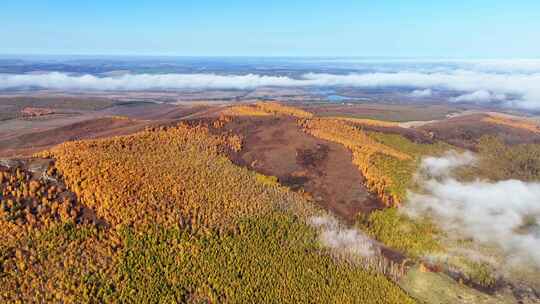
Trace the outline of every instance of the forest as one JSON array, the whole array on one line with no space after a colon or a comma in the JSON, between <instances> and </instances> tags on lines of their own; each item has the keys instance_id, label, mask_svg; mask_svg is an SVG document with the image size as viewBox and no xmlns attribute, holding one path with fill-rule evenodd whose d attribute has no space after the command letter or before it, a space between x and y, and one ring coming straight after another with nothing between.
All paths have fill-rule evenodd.
<instances>
[{"instance_id":1,"label":"forest","mask_svg":"<svg viewBox=\"0 0 540 304\"><path fill-rule=\"evenodd\" d=\"M409 286L411 275L418 266L428 272L454 275L460 289L473 287L491 290L500 284L500 277L492 265L455 253L456 248L469 248L473 240L461 238L452 244L436 221L428 217L414 218L402 211L409 203L409 191L419 188L415 177L424 159L463 149L438 140L419 141L395 132L396 124L363 119L319 118L303 110L276 103L259 103L225 108L216 118L149 127L143 131L123 136L67 142L36 154L28 161L47 160L47 167L39 175L27 165L0 166L0 301L9 302L124 303L128 302L237 303L253 302L320 303L415 303L418 296ZM334 216L315 202L309 193L281 185L278 178L235 164L230 156L242 150L245 144L242 135L225 130L225 126L244 116L293 119L303 133L345 146L352 155L351 163L362 174L367 188L383 204L373 212L356 214L354 224L349 227L340 221L323 227L314 225L314 219L330 219ZM475 150L477 163L456 171L460 181L474 180L499 181L513 178L532 182L540 180L540 149L538 144L509 145L495 136L484 136L478 140ZM367 255L350 254L351 236L371 249ZM442 265L426 258L437 256L450 257Z\"/></svg>"},{"instance_id":2,"label":"forest","mask_svg":"<svg viewBox=\"0 0 540 304\"><path fill-rule=\"evenodd\" d=\"M76 197L78 205L95 211L96 221L82 221L53 213L54 221L47 225L31 226L21 222L22 229L2 234L0 290L1 300L9 302L152 302L175 301L193 303L209 302L240 303L247 301L305 303L321 302L414 303L394 282L384 276L357 263L336 258L330 249L318 243L317 232L308 222L309 216L323 212L308 203L303 197L258 174L233 165L221 152L231 143L228 137L211 135L205 126L180 126L150 129L130 136L65 143L38 155L54 159L54 170ZM7 188L23 187L19 179L2 175ZM12 216L3 216L1 224L4 229L13 227ZM23 189L23 200L30 199L33 192L29 190L27 198Z\"/></svg>"}]
</instances>

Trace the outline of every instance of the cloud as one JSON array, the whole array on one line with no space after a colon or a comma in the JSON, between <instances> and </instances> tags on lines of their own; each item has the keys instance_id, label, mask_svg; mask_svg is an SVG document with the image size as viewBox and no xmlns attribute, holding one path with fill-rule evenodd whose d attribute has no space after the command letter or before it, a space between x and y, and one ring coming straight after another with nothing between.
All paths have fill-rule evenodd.
<instances>
[{"instance_id":1,"label":"cloud","mask_svg":"<svg viewBox=\"0 0 540 304\"><path fill-rule=\"evenodd\" d=\"M288 77L280 76L262 76L253 74L241 75L194 74L127 74L116 77L99 77L92 75L75 76L56 72L44 74L6 75L0 75L0 88L27 87L37 87L50 89L71 90L139 90L164 89L241 89L254 88L264 86L290 86L294 81Z\"/></svg>"},{"instance_id":2,"label":"cloud","mask_svg":"<svg viewBox=\"0 0 540 304\"><path fill-rule=\"evenodd\" d=\"M454 102L477 102L484 103L494 101L503 101L507 98L505 94L494 94L486 90L481 90L470 93L462 95L454 98L449 99Z\"/></svg>"},{"instance_id":3,"label":"cloud","mask_svg":"<svg viewBox=\"0 0 540 304\"><path fill-rule=\"evenodd\" d=\"M430 89L424 89L422 90L415 90L410 93L409 96L419 98L431 97L432 95L432 90Z\"/></svg>"},{"instance_id":4,"label":"cloud","mask_svg":"<svg viewBox=\"0 0 540 304\"><path fill-rule=\"evenodd\" d=\"M511 72L516 73L536 73L540 72L540 60L536 59L512 59L498 60L495 59L491 60L482 60L470 61L468 62L471 67L477 70L490 72L507 73Z\"/></svg>"},{"instance_id":5,"label":"cloud","mask_svg":"<svg viewBox=\"0 0 540 304\"><path fill-rule=\"evenodd\" d=\"M373 242L365 235L358 230L345 228L340 225L337 220L329 216L311 217L311 224L320 230L320 234L319 237L322 244L341 253L352 254L364 257L370 257L374 255L375 251Z\"/></svg>"},{"instance_id":6,"label":"cloud","mask_svg":"<svg viewBox=\"0 0 540 304\"><path fill-rule=\"evenodd\" d=\"M462 236L472 238L479 243L499 246L510 259L515 260L532 261L540 267L540 183L525 182L517 180L508 180L492 182L478 180L473 182L461 182L450 176L451 169L470 164L474 160L470 154L458 154L454 153L440 158L427 158L423 160L420 184L421 190L408 193L408 203L404 210L413 217L428 214L434 218L436 223L452 234L457 233Z\"/></svg>"},{"instance_id":7,"label":"cloud","mask_svg":"<svg viewBox=\"0 0 540 304\"><path fill-rule=\"evenodd\" d=\"M445 157L425 157L422 161L420 167L420 171L424 174L430 176L439 177L444 176L450 173L453 169L467 165L473 164L476 160L475 156L470 152L465 152L460 154L454 151L451 151L446 153Z\"/></svg>"},{"instance_id":8,"label":"cloud","mask_svg":"<svg viewBox=\"0 0 540 304\"><path fill-rule=\"evenodd\" d=\"M464 101L470 100L477 102L482 100L497 101L508 95L517 96L511 101L505 102L506 106L540 110L540 73L496 73L471 70L451 70L432 67L430 72L424 69L417 71L384 72L340 74L316 73L307 73L297 78L293 78L286 76L270 76L253 74L237 75L197 74L129 74L118 76L99 77L91 75L70 75L56 72L43 74L32 74L16 75L6 74L0 75L0 89L23 87L36 87L63 90L109 90L196 89L249 89L272 86L279 87L301 87L346 86L364 88L400 87L413 89L427 93L431 89L444 89L469 92L473 93L458 98Z\"/></svg>"}]
</instances>

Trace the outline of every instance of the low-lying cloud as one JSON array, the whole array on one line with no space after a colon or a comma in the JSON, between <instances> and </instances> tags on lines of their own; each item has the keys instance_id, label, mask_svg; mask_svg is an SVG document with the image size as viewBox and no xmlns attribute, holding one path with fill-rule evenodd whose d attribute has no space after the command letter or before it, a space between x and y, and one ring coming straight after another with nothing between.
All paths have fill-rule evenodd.
<instances>
[{"instance_id":1,"label":"low-lying cloud","mask_svg":"<svg viewBox=\"0 0 540 304\"><path fill-rule=\"evenodd\" d=\"M421 90L416 90L412 91L409 95L412 97L421 98L431 97L432 95L432 90L430 89L419 89Z\"/></svg>"},{"instance_id":2,"label":"low-lying cloud","mask_svg":"<svg viewBox=\"0 0 540 304\"><path fill-rule=\"evenodd\" d=\"M451 101L456 102L469 102L484 103L496 101L503 101L507 99L507 96L504 94L495 94L489 91L485 90L480 90L471 93L462 95L451 99Z\"/></svg>"},{"instance_id":3,"label":"low-lying cloud","mask_svg":"<svg viewBox=\"0 0 540 304\"><path fill-rule=\"evenodd\" d=\"M372 240L356 229L351 229L343 227L337 220L329 216L311 217L311 224L315 227L319 229L320 233L319 237L322 244L334 250L339 253L346 254L352 254L364 257L370 257L374 255L375 251Z\"/></svg>"},{"instance_id":4,"label":"low-lying cloud","mask_svg":"<svg viewBox=\"0 0 540 304\"><path fill-rule=\"evenodd\" d=\"M475 156L470 152L459 153L454 151L450 151L443 157L425 157L422 161L420 167L420 171L423 176L432 177L440 177L449 175L452 171L454 169L467 165L473 164L476 160Z\"/></svg>"},{"instance_id":5,"label":"low-lying cloud","mask_svg":"<svg viewBox=\"0 0 540 304\"><path fill-rule=\"evenodd\" d=\"M71 90L135 90L170 89L242 89L255 88L265 86L290 86L295 82L291 78L280 76L264 76L252 74L242 75L193 74L127 74L115 77L99 77L92 75L86 75L78 76L55 72L44 74L8 75L0 75L0 88L27 87L37 87L50 89Z\"/></svg>"},{"instance_id":6,"label":"low-lying cloud","mask_svg":"<svg viewBox=\"0 0 540 304\"><path fill-rule=\"evenodd\" d=\"M525 182L517 180L508 180L493 182L478 180L471 182L462 182L452 177L451 171L458 167L471 164L474 160L469 153L461 154L452 153L444 157L438 158L428 158L423 161L420 180L421 190L417 192L410 192L408 196L408 203L404 211L413 216L419 216L428 214L435 218L436 223L449 232L472 238L478 242L486 244L494 244L500 247L508 257L520 260L532 261L540 267L540 183Z\"/></svg>"},{"instance_id":7,"label":"low-lying cloud","mask_svg":"<svg viewBox=\"0 0 540 304\"><path fill-rule=\"evenodd\" d=\"M466 62L475 69L490 72L498 72L507 73L511 72L528 73L536 73L540 72L540 59L507 59L503 60L499 59L493 59L491 60L474 60Z\"/></svg>"},{"instance_id":8,"label":"low-lying cloud","mask_svg":"<svg viewBox=\"0 0 540 304\"><path fill-rule=\"evenodd\" d=\"M531 109L540 109L540 73L500 73L469 70L440 70L433 67L432 72L424 71L410 71L338 74L316 73L307 73L297 78L293 78L286 76L270 76L253 74L237 75L197 74L127 74L119 76L100 77L92 75L70 75L56 72L43 74L34 74L14 75L8 74L0 75L0 89L24 87L37 87L49 89L70 90L132 90L173 89L249 89L272 86L279 87L306 87L339 86L365 88L401 87L413 89L416 94L427 96L434 89L454 90L468 93L455 99L455 101L471 102L486 101L503 101L507 106ZM507 96L512 96L513 100L505 100Z\"/></svg>"}]
</instances>

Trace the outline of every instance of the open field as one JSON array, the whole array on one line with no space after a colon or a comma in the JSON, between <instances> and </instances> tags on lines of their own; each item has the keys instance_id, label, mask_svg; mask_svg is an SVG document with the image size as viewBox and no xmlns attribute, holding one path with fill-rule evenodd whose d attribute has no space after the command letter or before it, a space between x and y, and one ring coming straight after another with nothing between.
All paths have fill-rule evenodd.
<instances>
[{"instance_id":1,"label":"open field","mask_svg":"<svg viewBox=\"0 0 540 304\"><path fill-rule=\"evenodd\" d=\"M101 118L91 119L44 131L39 131L8 138L0 141L2 147L2 151L0 155L6 156L13 155L24 155L28 156L49 147L68 141L104 137L108 137L132 133L143 130L150 123L145 121L139 121L121 117L105 117Z\"/></svg>"},{"instance_id":2,"label":"open field","mask_svg":"<svg viewBox=\"0 0 540 304\"><path fill-rule=\"evenodd\" d=\"M56 99L26 98L19 97L13 98L0 99L4 104L0 111L10 118L0 122L0 156L27 156L33 153L63 142L81 139L104 137L127 134L139 131L152 124L174 121L199 113L204 116L211 115L211 112L219 110L219 106L214 108L203 105L179 105L161 104L146 102L118 102L98 99L88 104L86 99L76 98ZM53 110L52 114L34 117L28 117L22 116L21 111L26 108L24 104L37 109L44 108Z\"/></svg>"}]
</instances>

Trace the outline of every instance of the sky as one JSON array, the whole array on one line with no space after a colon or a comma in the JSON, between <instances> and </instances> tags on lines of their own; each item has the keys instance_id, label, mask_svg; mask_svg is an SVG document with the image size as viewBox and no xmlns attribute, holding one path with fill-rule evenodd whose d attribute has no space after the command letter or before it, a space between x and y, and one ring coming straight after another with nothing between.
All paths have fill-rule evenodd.
<instances>
[{"instance_id":1,"label":"sky","mask_svg":"<svg viewBox=\"0 0 540 304\"><path fill-rule=\"evenodd\" d=\"M540 54L540 0L516 0L422 1L418 0L398 1L373 1L353 0L347 1L287 0L263 1L231 0L227 1L123 0L112 1L108 0L78 1L66 0L27 0L23 1L3 1L0 5L0 54L32 54L135 55L218 56L357 56L467 58L538 58Z\"/></svg>"}]
</instances>

